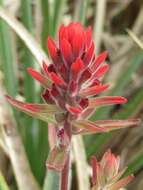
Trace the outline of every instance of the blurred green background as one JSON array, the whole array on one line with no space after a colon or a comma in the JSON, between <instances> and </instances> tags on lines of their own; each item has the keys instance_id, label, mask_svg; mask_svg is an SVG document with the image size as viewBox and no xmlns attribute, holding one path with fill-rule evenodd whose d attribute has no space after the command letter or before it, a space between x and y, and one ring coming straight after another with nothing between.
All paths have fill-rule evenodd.
<instances>
[{"instance_id":1,"label":"blurred green background","mask_svg":"<svg viewBox=\"0 0 143 190\"><path fill-rule=\"evenodd\" d=\"M143 1L141 0L61 0L40 0L36 1L28 0L0 0L0 5L6 9L8 14L12 15L23 25L42 47L46 54L48 53L46 46L48 34L56 39L58 29L60 24L67 24L72 21L78 21L87 26L91 25L93 29L93 36L96 46L96 54L105 49L109 51L109 57L107 61L110 65L110 69L103 80L112 83L112 88L105 94L112 95L121 95L128 98L128 103L125 105L118 105L107 108L98 109L91 120L113 118L124 119L133 117L143 119L143 51L132 39L125 30L130 29L141 41L143 38ZM11 27L2 19L0 19L0 83L9 95L13 96L28 102L41 102L41 96L40 98L41 89L40 85L33 80L26 71L26 68L30 66L40 69L35 58L25 44ZM114 153L122 155L122 165L129 165L125 175L134 173L136 177L134 181L129 185L128 189L133 190L143 190L143 126L141 122L140 127L130 129L126 129L110 133L99 135L83 136L85 147L86 155L88 162L91 155L95 154L100 158L107 148L111 148ZM47 125L41 121L35 120L18 111L14 111L14 115L17 127L25 147L26 152L33 174L42 188L45 174L45 163L48 153L48 134ZM0 169L10 189L16 190L17 188L13 171L12 166L8 157L1 146L0 151ZM73 163L72 189L78 190L78 177ZM15 28L19 27L15 24ZM1 178L0 183L2 183ZM6 190L6 188L1 190Z\"/></svg>"}]
</instances>

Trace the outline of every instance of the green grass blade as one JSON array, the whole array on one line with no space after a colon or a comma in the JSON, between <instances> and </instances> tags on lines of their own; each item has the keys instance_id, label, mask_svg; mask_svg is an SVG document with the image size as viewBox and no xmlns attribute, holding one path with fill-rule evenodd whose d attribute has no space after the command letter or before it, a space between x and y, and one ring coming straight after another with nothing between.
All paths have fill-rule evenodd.
<instances>
[{"instance_id":1,"label":"green grass blade","mask_svg":"<svg viewBox=\"0 0 143 190\"><path fill-rule=\"evenodd\" d=\"M42 30L42 43L43 47L47 52L47 45L46 47L47 43L47 38L50 33L51 35L51 32L52 28L51 30L52 25L49 24L51 24L50 19L51 19L50 16L51 18L50 13L50 5L48 0L41 0L42 16L43 16L42 19L43 17Z\"/></svg>"},{"instance_id":2,"label":"green grass blade","mask_svg":"<svg viewBox=\"0 0 143 190\"><path fill-rule=\"evenodd\" d=\"M17 87L16 70L17 70L16 66L16 62L14 54L13 49L14 48L12 42L12 33L9 26L5 23L3 22L5 21L0 20L0 64L2 65L4 76L4 80L7 92L11 95L14 96L17 94ZM2 0L0 1L0 5L2 5Z\"/></svg>"},{"instance_id":3,"label":"green grass blade","mask_svg":"<svg viewBox=\"0 0 143 190\"><path fill-rule=\"evenodd\" d=\"M8 9L4 9L1 5L0 7L0 18L2 18L16 33L25 44L26 46L31 52L34 56L34 58L38 61L36 62L40 64L38 65L42 65L42 61L44 60L48 62L48 60L47 56L43 50L42 50L40 45L39 45L35 39L21 23L22 22L20 22L11 14L6 10Z\"/></svg>"},{"instance_id":4,"label":"green grass blade","mask_svg":"<svg viewBox=\"0 0 143 190\"><path fill-rule=\"evenodd\" d=\"M4 178L4 177L0 171L0 190L9 190L8 186Z\"/></svg>"},{"instance_id":5,"label":"green grass blade","mask_svg":"<svg viewBox=\"0 0 143 190\"><path fill-rule=\"evenodd\" d=\"M24 115L25 134L25 143L26 149L31 166L33 171L35 175L38 179L40 178L39 173L39 167L38 150L38 133L37 135L38 130L37 129L38 125L38 121L33 119L30 117L24 114L23 117ZM23 54L22 60L24 68L23 73L24 71L24 97L25 97L27 102L34 102L37 100L36 95L37 97L35 82L31 76L26 72L26 68L29 67L34 67L34 60L32 55L24 44L22 44L22 48ZM29 0L25 0L21 2L21 7L22 21L23 23L30 33L34 32L33 31L33 25L32 8L31 3L32 5L32 1Z\"/></svg>"},{"instance_id":6,"label":"green grass blade","mask_svg":"<svg viewBox=\"0 0 143 190\"><path fill-rule=\"evenodd\" d=\"M87 8L88 4L88 0L79 0L76 4L74 15L74 20L79 22L83 24L85 24L86 16Z\"/></svg>"},{"instance_id":7,"label":"green grass blade","mask_svg":"<svg viewBox=\"0 0 143 190\"><path fill-rule=\"evenodd\" d=\"M44 185L43 190L60 190L60 173L54 171L48 170L47 176L46 176Z\"/></svg>"},{"instance_id":8,"label":"green grass blade","mask_svg":"<svg viewBox=\"0 0 143 190\"><path fill-rule=\"evenodd\" d=\"M67 0L55 0L54 12L53 19L53 24L52 22L53 26L53 30L52 34L55 38L56 33L60 23L61 23L65 9L66 4Z\"/></svg>"},{"instance_id":9,"label":"green grass blade","mask_svg":"<svg viewBox=\"0 0 143 190\"><path fill-rule=\"evenodd\" d=\"M138 155L137 154L131 162L129 162L128 167L125 173L124 172L124 176L127 176L133 173L135 173L143 167L143 151L141 151Z\"/></svg>"}]
</instances>

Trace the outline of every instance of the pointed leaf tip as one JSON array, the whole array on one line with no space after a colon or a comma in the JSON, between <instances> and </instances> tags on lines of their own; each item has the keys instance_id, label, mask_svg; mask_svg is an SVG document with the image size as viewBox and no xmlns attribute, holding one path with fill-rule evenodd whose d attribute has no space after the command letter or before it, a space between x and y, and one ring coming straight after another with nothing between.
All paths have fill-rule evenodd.
<instances>
[{"instance_id":1,"label":"pointed leaf tip","mask_svg":"<svg viewBox=\"0 0 143 190\"><path fill-rule=\"evenodd\" d=\"M115 104L123 104L127 102L127 99L123 97L119 96L105 96L101 97L93 98L89 99L89 107L102 106L110 105Z\"/></svg>"},{"instance_id":2,"label":"pointed leaf tip","mask_svg":"<svg viewBox=\"0 0 143 190\"><path fill-rule=\"evenodd\" d=\"M48 37L47 42L48 50L51 57L54 62L57 61L58 56L57 53L57 48L55 43L51 37Z\"/></svg>"},{"instance_id":3,"label":"pointed leaf tip","mask_svg":"<svg viewBox=\"0 0 143 190\"><path fill-rule=\"evenodd\" d=\"M30 68L27 68L28 73L31 74L32 77L42 84L45 88L49 88L51 85L51 83L48 78L38 72L33 69L34 68L28 67Z\"/></svg>"},{"instance_id":4,"label":"pointed leaf tip","mask_svg":"<svg viewBox=\"0 0 143 190\"><path fill-rule=\"evenodd\" d=\"M84 97L91 96L98 94L104 91L109 88L110 84L107 84L103 85L96 85L92 87L90 87L86 89L81 90L79 93L80 95Z\"/></svg>"},{"instance_id":5,"label":"pointed leaf tip","mask_svg":"<svg viewBox=\"0 0 143 190\"><path fill-rule=\"evenodd\" d=\"M55 84L65 86L66 85L63 79L55 73L53 72L51 72L50 75L51 79Z\"/></svg>"},{"instance_id":6,"label":"pointed leaf tip","mask_svg":"<svg viewBox=\"0 0 143 190\"><path fill-rule=\"evenodd\" d=\"M55 122L55 119L53 117L54 114L58 112L61 112L60 107L59 109L56 105L42 104L34 104L22 102L15 99L7 95L5 96L7 100L9 103L23 112L29 115L38 119L40 119L47 122L49 121L51 122Z\"/></svg>"},{"instance_id":7,"label":"pointed leaf tip","mask_svg":"<svg viewBox=\"0 0 143 190\"><path fill-rule=\"evenodd\" d=\"M104 62L108 55L108 51L105 51L99 55L95 60L91 66L91 70L95 71L103 62L104 64Z\"/></svg>"},{"instance_id":8,"label":"pointed leaf tip","mask_svg":"<svg viewBox=\"0 0 143 190\"><path fill-rule=\"evenodd\" d=\"M72 114L80 114L82 111L82 109L68 105L67 103L66 106L66 107L68 111Z\"/></svg>"},{"instance_id":9,"label":"pointed leaf tip","mask_svg":"<svg viewBox=\"0 0 143 190\"><path fill-rule=\"evenodd\" d=\"M84 67L84 63L83 62L79 57L73 64L72 62L71 68L71 72L72 70L73 74L79 74L79 73Z\"/></svg>"}]
</instances>

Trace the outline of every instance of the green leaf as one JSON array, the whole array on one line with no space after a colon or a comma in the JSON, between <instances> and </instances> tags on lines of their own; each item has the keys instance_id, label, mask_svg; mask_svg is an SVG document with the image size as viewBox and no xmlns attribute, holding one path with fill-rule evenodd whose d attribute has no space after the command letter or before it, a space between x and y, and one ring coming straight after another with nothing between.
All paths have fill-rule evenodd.
<instances>
[{"instance_id":1,"label":"green leaf","mask_svg":"<svg viewBox=\"0 0 143 190\"><path fill-rule=\"evenodd\" d=\"M47 174L45 178L45 182L44 185L43 190L60 190L60 173L52 170L48 170Z\"/></svg>"},{"instance_id":2,"label":"green leaf","mask_svg":"<svg viewBox=\"0 0 143 190\"><path fill-rule=\"evenodd\" d=\"M74 20L79 22L83 24L85 24L87 10L88 4L88 0L80 0L76 3L75 4L75 9L74 16Z\"/></svg>"},{"instance_id":3,"label":"green leaf","mask_svg":"<svg viewBox=\"0 0 143 190\"><path fill-rule=\"evenodd\" d=\"M62 19L64 13L67 0L55 0L54 12L53 19L53 30L52 34L54 37L56 33L60 23Z\"/></svg>"},{"instance_id":4,"label":"green leaf","mask_svg":"<svg viewBox=\"0 0 143 190\"><path fill-rule=\"evenodd\" d=\"M9 190L8 186L1 172L0 173L0 190Z\"/></svg>"},{"instance_id":5,"label":"green leaf","mask_svg":"<svg viewBox=\"0 0 143 190\"><path fill-rule=\"evenodd\" d=\"M2 66L4 74L4 79L5 85L7 92L13 96L15 96L17 93L17 85L16 72L17 68L16 63L14 52L15 46L14 48L13 39L13 35L11 30L10 29L10 28L4 21L0 20L0 63ZM2 4L2 0L0 1L0 5Z\"/></svg>"},{"instance_id":6,"label":"green leaf","mask_svg":"<svg viewBox=\"0 0 143 190\"><path fill-rule=\"evenodd\" d=\"M143 167L143 151L140 152L136 155L134 157L130 163L129 161L128 167L123 176L127 176L133 173L135 173Z\"/></svg>"}]
</instances>

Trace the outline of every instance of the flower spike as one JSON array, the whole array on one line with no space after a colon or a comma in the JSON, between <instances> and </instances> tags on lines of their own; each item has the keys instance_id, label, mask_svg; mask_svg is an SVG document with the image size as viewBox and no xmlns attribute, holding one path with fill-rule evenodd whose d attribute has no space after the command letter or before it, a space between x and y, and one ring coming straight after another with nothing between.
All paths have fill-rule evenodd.
<instances>
[{"instance_id":1,"label":"flower spike","mask_svg":"<svg viewBox=\"0 0 143 190\"><path fill-rule=\"evenodd\" d=\"M35 79L44 87L44 92L42 93L42 97L46 103L40 104L25 103L14 99L9 96L6 96L8 102L17 108L35 118L48 122L57 126L55 131L56 135L56 139L54 139L55 145L52 145L52 149L48 158L47 165L49 169L57 170L61 172L66 162L71 141L72 134L88 134L108 132L113 130L133 126L139 123L139 119L119 120L100 120L92 122L88 119L95 111L98 107L103 106L126 103L126 98L119 96L99 96L99 94L105 91L109 88L110 84L102 84L102 79L104 75L108 70L109 64L105 62L108 55L108 51L105 51L99 55L95 55L94 50L96 47L92 38L92 28L88 27L86 30L79 22L73 22L66 26L62 25L59 30L59 35L56 42L49 36L47 40L47 45L49 54L51 61L49 64L43 60L42 69L43 73L41 74L30 67L27 70L32 76ZM94 159L94 164L96 167L96 171L94 174L93 185L97 185L95 181L96 177L101 179L104 175L104 170L107 174L109 166L112 166L113 174L118 159L109 152L106 158L111 158L111 162L107 159L106 163L106 169ZM115 190L123 184L127 183L133 177L129 177L123 181L118 181L116 185L112 186L111 190ZM58 131L61 127L65 132L67 136L66 138L68 143L64 143L63 136L59 135ZM120 176L122 172L114 176L114 180ZM101 181L97 182L101 184Z\"/></svg>"}]
</instances>

